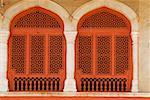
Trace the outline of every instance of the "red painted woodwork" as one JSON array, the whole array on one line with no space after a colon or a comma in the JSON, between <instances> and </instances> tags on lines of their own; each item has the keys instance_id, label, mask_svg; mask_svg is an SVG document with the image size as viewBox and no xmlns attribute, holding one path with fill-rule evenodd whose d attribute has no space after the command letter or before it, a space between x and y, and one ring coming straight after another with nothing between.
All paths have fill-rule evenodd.
<instances>
[{"instance_id":1,"label":"red painted woodwork","mask_svg":"<svg viewBox=\"0 0 150 100\"><path fill-rule=\"evenodd\" d=\"M59 16L45 9L38 7L34 7L29 9L22 12L16 16L14 18L11 22L10 29L10 37L8 43L8 72L7 74L9 82L9 91L63 91L66 72L66 42L65 37L63 33L64 29L63 21L61 20Z\"/></svg>"},{"instance_id":2,"label":"red painted woodwork","mask_svg":"<svg viewBox=\"0 0 150 100\"><path fill-rule=\"evenodd\" d=\"M94 91L101 91L105 92L110 91L119 91L117 92L126 91L131 91L132 73L132 49L131 30L131 26L129 21L125 16L118 12L105 7L104 7L97 9L90 12L84 15L80 20L78 24L78 33L76 39L75 48L75 61L76 59L75 67L76 65L75 72L75 78L77 82L77 89L79 92Z\"/></svg>"},{"instance_id":3,"label":"red painted woodwork","mask_svg":"<svg viewBox=\"0 0 150 100\"><path fill-rule=\"evenodd\" d=\"M7 96L3 97L0 97L0 100L30 100L28 99L37 100L42 100L40 99L45 100L71 100L69 99L74 100L149 100L150 98L150 97L121 97L123 96L116 97L112 97L98 96L95 97L91 96Z\"/></svg>"}]
</instances>

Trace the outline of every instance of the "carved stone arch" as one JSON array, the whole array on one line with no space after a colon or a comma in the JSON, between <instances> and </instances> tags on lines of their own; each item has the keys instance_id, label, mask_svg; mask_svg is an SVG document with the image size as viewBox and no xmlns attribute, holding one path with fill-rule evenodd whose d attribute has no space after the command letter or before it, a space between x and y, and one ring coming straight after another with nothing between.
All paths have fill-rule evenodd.
<instances>
[{"instance_id":1,"label":"carved stone arch","mask_svg":"<svg viewBox=\"0 0 150 100\"><path fill-rule=\"evenodd\" d=\"M59 17L59 16L54 13L43 8L36 6L38 7L33 7L24 11L16 16L15 16L11 22L11 25L15 25L10 27L12 28L58 28L56 29L60 28L63 32L64 28L64 24L63 22Z\"/></svg>"},{"instance_id":2,"label":"carved stone arch","mask_svg":"<svg viewBox=\"0 0 150 100\"><path fill-rule=\"evenodd\" d=\"M138 48L139 50L138 45L138 41L139 27L138 18L137 14L132 10L134 9L132 9L126 5L116 0L90 0L92 1L88 2L81 6L77 9L76 9L72 15L74 19L73 18L73 23L74 27L78 30L78 28L77 28L79 20L81 19L83 15L87 14L88 12L92 11L101 7L107 7L118 12L119 12L125 16L126 16L126 18L130 21L131 25L131 35L133 47L133 75L132 88L132 92L137 92L138 90ZM77 32L74 33L76 33L75 36L77 35Z\"/></svg>"},{"instance_id":3,"label":"carved stone arch","mask_svg":"<svg viewBox=\"0 0 150 100\"><path fill-rule=\"evenodd\" d=\"M116 11L119 12L125 16L126 16L127 20L128 18L131 24L131 31L134 32L138 32L139 30L138 17L137 15L131 8L124 4L116 0L110 0L112 1L108 0L90 0L92 1L88 2L81 6L77 9L76 9L72 15L74 19L73 22L73 23L77 30L77 25L82 16L91 11L98 8L103 7L107 7Z\"/></svg>"},{"instance_id":4,"label":"carved stone arch","mask_svg":"<svg viewBox=\"0 0 150 100\"><path fill-rule=\"evenodd\" d=\"M3 55L5 57L2 62L3 67L0 67L4 70L2 70L3 76L1 77L3 77L2 81L3 80L1 88L0 86L1 90L2 91L8 91L8 87L7 72L7 63L8 61L7 56L7 52L8 44L7 46L8 39L10 35L10 24L14 17L23 11L24 11L30 8L35 7L40 7L53 12L58 15L59 15L59 16L64 23L63 22L64 29L62 30L66 31L70 25L70 20L68 20L69 16L68 12L62 7L56 3L50 0L22 0L17 3L16 3L7 9L4 14L2 23L1 24L1 31L3 38L4 43L2 44L6 47L0 49L4 52ZM53 9L56 8L58 9Z\"/></svg>"},{"instance_id":5,"label":"carved stone arch","mask_svg":"<svg viewBox=\"0 0 150 100\"><path fill-rule=\"evenodd\" d=\"M43 8L39 7L32 7L22 12L15 16L13 20L11 21L10 30L10 36L8 42L8 72L7 74L9 82L8 87L9 85L9 91L63 91L65 78L66 76L66 42L64 34L64 24L60 17L56 14Z\"/></svg>"},{"instance_id":6,"label":"carved stone arch","mask_svg":"<svg viewBox=\"0 0 150 100\"><path fill-rule=\"evenodd\" d=\"M79 22L78 23L78 29L91 28L110 28L108 27L117 28L121 28L125 27L129 29L130 32L131 28L131 25L129 20L122 14L116 11L104 6L105 7L100 7L100 9L96 9L90 12L89 12L80 18Z\"/></svg>"},{"instance_id":7,"label":"carved stone arch","mask_svg":"<svg viewBox=\"0 0 150 100\"><path fill-rule=\"evenodd\" d=\"M64 30L67 30L67 27L70 27L68 26L70 23L69 19L68 21L69 16L68 12L62 7L56 3L50 0L41 0L43 1L39 0L22 0L20 1L9 8L8 9L4 14L4 19L2 25L2 29L5 30L9 31L10 22L16 15L25 10L32 7L38 6L51 11L55 13L60 16L64 23ZM56 8L58 9L53 9L53 7Z\"/></svg>"},{"instance_id":8,"label":"carved stone arch","mask_svg":"<svg viewBox=\"0 0 150 100\"><path fill-rule=\"evenodd\" d=\"M78 24L78 33L76 39L76 47L75 51L76 55L76 65L75 78L77 81L77 90L80 91L104 91L102 92L111 91L131 91L131 88L133 76L132 67L133 69L132 52L131 27L131 25L128 19L120 13L106 7L101 7L90 12L81 17L81 18Z\"/></svg>"}]
</instances>

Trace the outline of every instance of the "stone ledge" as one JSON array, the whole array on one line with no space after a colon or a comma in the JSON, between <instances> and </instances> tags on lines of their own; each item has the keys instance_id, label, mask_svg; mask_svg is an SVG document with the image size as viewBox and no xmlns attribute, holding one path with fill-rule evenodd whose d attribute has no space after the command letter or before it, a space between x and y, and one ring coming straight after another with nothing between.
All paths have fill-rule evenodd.
<instances>
[{"instance_id":1,"label":"stone ledge","mask_svg":"<svg viewBox=\"0 0 150 100\"><path fill-rule=\"evenodd\" d=\"M25 96L29 97L36 96L42 97L40 96L44 97L48 96L57 97L55 96L60 97L73 97L71 96L78 97L150 97L150 93L136 93L124 92L120 93L114 92L106 92L108 93L100 92L102 93L94 92L0 92L0 97L4 97L2 96L9 97L16 97L14 96L20 97Z\"/></svg>"}]
</instances>

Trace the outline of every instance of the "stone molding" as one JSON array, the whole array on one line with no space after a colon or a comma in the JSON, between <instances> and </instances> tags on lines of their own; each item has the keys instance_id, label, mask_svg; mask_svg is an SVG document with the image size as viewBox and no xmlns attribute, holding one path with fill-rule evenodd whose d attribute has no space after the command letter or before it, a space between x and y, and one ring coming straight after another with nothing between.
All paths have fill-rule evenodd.
<instances>
[{"instance_id":1,"label":"stone molding","mask_svg":"<svg viewBox=\"0 0 150 100\"><path fill-rule=\"evenodd\" d=\"M77 33L77 24L82 16L90 11L91 11L97 8L104 7L104 6L110 8L119 12L123 14L128 18L131 23L132 28L131 32L133 43L133 66L134 71L133 75L132 92L138 92L138 67L138 39L139 29L138 18L135 12L130 8L124 4L115 0L93 0L84 4L77 9L75 11L72 15L69 15L67 11L62 7L56 3L52 1L48 0L23 0L19 2L10 7L4 14L4 18L2 22L2 24L0 28L0 48L1 52L0 53L2 53L4 54L0 56L3 57L3 55L6 59L0 59L0 65L1 65L0 69L0 73L5 73L5 75L2 75L6 78L2 78L4 84L1 84L4 86L0 86L0 88L2 87L8 86L7 79L6 80L7 67L7 47L3 47L2 45L3 45L7 46L7 42L9 35L9 28L11 20L18 14L23 11L31 7L38 6L42 7L55 13L60 16L64 23L64 32L67 42L67 69L67 78L65 82L65 86L64 91L76 91L76 85L74 77L75 62L74 61L74 46L75 40ZM6 88L1 90L2 91L8 91L7 87ZM53 9L53 8L57 8L58 9ZM5 69L6 70L1 70L1 69Z\"/></svg>"}]
</instances>

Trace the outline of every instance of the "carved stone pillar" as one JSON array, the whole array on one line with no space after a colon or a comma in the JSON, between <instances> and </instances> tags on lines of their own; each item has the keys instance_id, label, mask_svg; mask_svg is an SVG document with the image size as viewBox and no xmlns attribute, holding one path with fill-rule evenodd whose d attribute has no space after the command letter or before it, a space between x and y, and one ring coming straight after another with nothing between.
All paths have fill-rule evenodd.
<instances>
[{"instance_id":1,"label":"carved stone pillar","mask_svg":"<svg viewBox=\"0 0 150 100\"><path fill-rule=\"evenodd\" d=\"M75 39L77 32L75 31L67 31L69 32L65 32L65 34L67 42L67 69L66 67L67 71L66 75L65 86L64 91L67 91L65 92L70 91L72 92L77 91L76 88L76 82L74 78L75 64Z\"/></svg>"},{"instance_id":2,"label":"carved stone pillar","mask_svg":"<svg viewBox=\"0 0 150 100\"><path fill-rule=\"evenodd\" d=\"M131 33L132 35L133 44L132 42L133 46L133 75L132 88L132 92L138 92L138 81L139 75L138 77L139 73L138 67L139 69L138 64L138 32L133 32Z\"/></svg>"},{"instance_id":3,"label":"carved stone pillar","mask_svg":"<svg viewBox=\"0 0 150 100\"><path fill-rule=\"evenodd\" d=\"M8 92L8 87L7 72L7 43L9 31L4 31L0 30L0 91L6 92L7 90Z\"/></svg>"}]
</instances>

